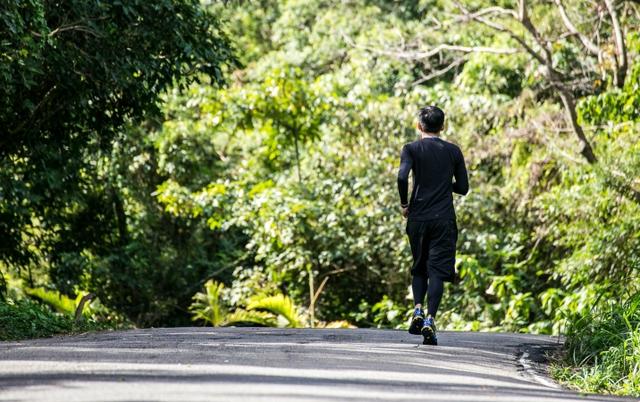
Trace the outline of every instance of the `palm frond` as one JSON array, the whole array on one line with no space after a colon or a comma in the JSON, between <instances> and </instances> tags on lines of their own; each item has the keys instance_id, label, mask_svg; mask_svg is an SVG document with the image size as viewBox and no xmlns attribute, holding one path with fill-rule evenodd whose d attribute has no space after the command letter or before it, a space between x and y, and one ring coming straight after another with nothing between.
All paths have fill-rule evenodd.
<instances>
[{"instance_id":1,"label":"palm frond","mask_svg":"<svg viewBox=\"0 0 640 402\"><path fill-rule=\"evenodd\" d=\"M192 320L203 320L209 323L213 326L221 326L225 324L225 317L227 313L226 309L221 300L222 293L224 288L224 284L211 280L210 280L205 283L205 292L196 293L193 297L194 301L189 308L193 315Z\"/></svg>"},{"instance_id":2,"label":"palm frond","mask_svg":"<svg viewBox=\"0 0 640 402\"><path fill-rule=\"evenodd\" d=\"M75 313L76 305L75 301L57 291L48 290L44 288L25 288L24 290L26 294L36 298L49 305L59 312L65 314L72 315Z\"/></svg>"},{"instance_id":3,"label":"palm frond","mask_svg":"<svg viewBox=\"0 0 640 402\"><path fill-rule=\"evenodd\" d=\"M247 307L248 310L257 310L270 312L278 316L282 316L288 323L287 327L297 328L301 326L302 318L298 312L296 307L290 298L281 294L278 294L273 296L267 296L263 295L254 297Z\"/></svg>"},{"instance_id":4,"label":"palm frond","mask_svg":"<svg viewBox=\"0 0 640 402\"><path fill-rule=\"evenodd\" d=\"M248 311L239 309L228 315L225 320L224 326L240 325L247 324L252 324L261 326L274 327L276 326L276 320L272 313L261 311Z\"/></svg>"},{"instance_id":5,"label":"palm frond","mask_svg":"<svg viewBox=\"0 0 640 402\"><path fill-rule=\"evenodd\" d=\"M345 320L340 320L336 321L332 321L324 323L319 323L321 324L315 326L318 328L357 328L357 327Z\"/></svg>"}]
</instances>

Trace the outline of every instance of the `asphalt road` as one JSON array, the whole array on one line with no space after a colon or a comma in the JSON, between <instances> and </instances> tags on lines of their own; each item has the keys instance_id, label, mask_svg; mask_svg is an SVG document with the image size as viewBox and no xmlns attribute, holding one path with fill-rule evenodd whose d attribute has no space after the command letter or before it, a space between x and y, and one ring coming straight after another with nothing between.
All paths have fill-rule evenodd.
<instances>
[{"instance_id":1,"label":"asphalt road","mask_svg":"<svg viewBox=\"0 0 640 402\"><path fill-rule=\"evenodd\" d=\"M544 367L533 362L544 350L557 344L555 338L517 334L440 332L441 346L422 346L419 338L402 331L361 329L183 328L168 328L95 333L18 342L0 342L0 401L223 401L227 402L240 401L488 401L531 402L594 400L624 400L605 396L584 396L554 387L544 375Z\"/></svg>"}]
</instances>

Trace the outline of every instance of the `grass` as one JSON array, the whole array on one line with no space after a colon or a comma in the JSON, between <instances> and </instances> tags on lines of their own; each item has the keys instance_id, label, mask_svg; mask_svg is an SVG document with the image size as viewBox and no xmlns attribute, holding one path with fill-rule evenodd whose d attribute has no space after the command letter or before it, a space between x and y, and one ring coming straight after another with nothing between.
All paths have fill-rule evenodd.
<instances>
[{"instance_id":1,"label":"grass","mask_svg":"<svg viewBox=\"0 0 640 402\"><path fill-rule=\"evenodd\" d=\"M107 322L102 322L91 319L86 319L79 323L76 323L71 315L57 313L47 306L28 299L24 299L19 301L8 300L4 301L0 301L0 340L16 340L41 337L46 337L61 334L69 334L97 330L114 329L114 324Z\"/></svg>"},{"instance_id":2,"label":"grass","mask_svg":"<svg viewBox=\"0 0 640 402\"><path fill-rule=\"evenodd\" d=\"M622 395L640 396L640 294L636 294L625 301L611 305L604 309L596 309L586 315L573 320L568 329L566 347L564 358L552 366L552 374L556 379L573 388L584 392L607 393Z\"/></svg>"}]
</instances>

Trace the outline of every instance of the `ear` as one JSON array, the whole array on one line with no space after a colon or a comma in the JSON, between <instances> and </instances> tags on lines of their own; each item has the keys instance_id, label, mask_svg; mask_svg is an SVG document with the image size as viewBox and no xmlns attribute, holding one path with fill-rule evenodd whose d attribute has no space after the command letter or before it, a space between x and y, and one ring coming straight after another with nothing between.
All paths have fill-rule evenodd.
<instances>
[{"instance_id":1,"label":"ear","mask_svg":"<svg viewBox=\"0 0 640 402\"><path fill-rule=\"evenodd\" d=\"M419 121L417 121L416 124L416 129L421 132L423 131L421 125Z\"/></svg>"}]
</instances>

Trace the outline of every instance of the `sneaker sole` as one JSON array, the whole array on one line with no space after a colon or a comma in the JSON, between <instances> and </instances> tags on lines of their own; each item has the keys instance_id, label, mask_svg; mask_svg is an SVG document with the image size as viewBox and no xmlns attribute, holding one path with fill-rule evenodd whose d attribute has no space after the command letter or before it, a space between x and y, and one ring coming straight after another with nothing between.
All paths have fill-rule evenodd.
<instances>
[{"instance_id":1,"label":"sneaker sole","mask_svg":"<svg viewBox=\"0 0 640 402\"><path fill-rule=\"evenodd\" d=\"M423 336L423 344L426 345L437 345L437 339L435 335L435 333L431 327L427 326L423 327L421 332Z\"/></svg>"},{"instance_id":2,"label":"sneaker sole","mask_svg":"<svg viewBox=\"0 0 640 402\"><path fill-rule=\"evenodd\" d=\"M413 335L421 335L421 329L425 320L421 317L418 316L413 318L409 328L408 332Z\"/></svg>"}]
</instances>

